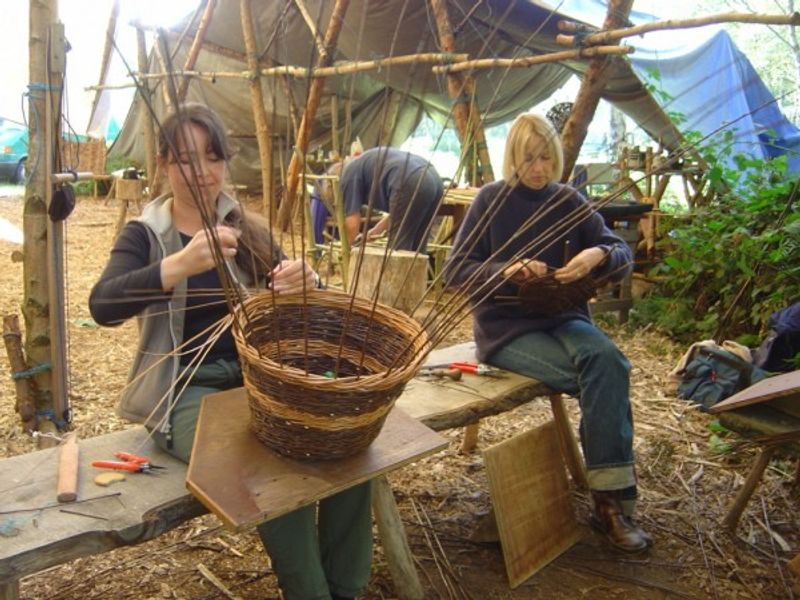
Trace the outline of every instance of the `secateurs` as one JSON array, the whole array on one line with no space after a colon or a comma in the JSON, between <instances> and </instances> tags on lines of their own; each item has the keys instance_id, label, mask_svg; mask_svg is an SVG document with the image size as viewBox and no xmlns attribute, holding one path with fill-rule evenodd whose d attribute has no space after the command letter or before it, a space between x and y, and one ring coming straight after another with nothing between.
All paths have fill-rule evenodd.
<instances>
[{"instance_id":1,"label":"secateurs","mask_svg":"<svg viewBox=\"0 0 800 600\"><path fill-rule=\"evenodd\" d=\"M133 473L148 473L156 469L164 469L165 467L151 464L149 458L126 452L118 451L113 454L121 460L113 461L100 460L92 461L91 465L95 467L127 471Z\"/></svg>"}]
</instances>

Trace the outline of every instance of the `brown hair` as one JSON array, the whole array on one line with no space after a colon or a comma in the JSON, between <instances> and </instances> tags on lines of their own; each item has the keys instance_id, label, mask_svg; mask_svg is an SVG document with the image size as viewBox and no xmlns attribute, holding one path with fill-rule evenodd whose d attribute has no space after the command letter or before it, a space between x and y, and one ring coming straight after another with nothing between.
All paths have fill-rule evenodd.
<instances>
[{"instance_id":1,"label":"brown hair","mask_svg":"<svg viewBox=\"0 0 800 600\"><path fill-rule=\"evenodd\" d=\"M224 124L216 112L207 106L196 102L183 103L177 110L171 112L161 124L159 129L158 148L158 156L164 160L170 156L178 146L179 139L183 136L182 126L188 124L194 124L202 128L207 132L212 150L217 157L227 161L231 159L234 153L229 143L226 129Z\"/></svg>"},{"instance_id":2,"label":"brown hair","mask_svg":"<svg viewBox=\"0 0 800 600\"><path fill-rule=\"evenodd\" d=\"M279 247L274 242L267 220L254 212L246 210L239 206L226 217L225 224L239 229L241 234L235 259L237 266L252 276L255 281L267 278L270 270L280 263L283 255ZM215 111L202 103L190 102L182 104L179 108L168 115L161 125L159 133L158 153L160 158L165 159L174 153L182 134L182 126L186 124L195 124L207 132L211 150L218 157L228 162L234 153L230 145L224 123Z\"/></svg>"}]
</instances>

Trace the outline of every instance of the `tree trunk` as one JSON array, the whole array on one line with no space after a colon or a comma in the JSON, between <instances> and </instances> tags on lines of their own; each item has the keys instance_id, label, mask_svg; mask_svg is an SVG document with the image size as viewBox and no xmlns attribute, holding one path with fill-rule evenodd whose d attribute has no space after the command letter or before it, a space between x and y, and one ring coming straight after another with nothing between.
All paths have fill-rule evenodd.
<instances>
[{"instance_id":1,"label":"tree trunk","mask_svg":"<svg viewBox=\"0 0 800 600\"><path fill-rule=\"evenodd\" d=\"M52 23L57 21L58 0L42 0L30 3L29 38L29 115L39 115L39 119L31 119L29 127L29 158L27 171L30 178L26 186L23 219L24 240L23 245L24 260L23 267L23 303L22 310L25 326L25 353L29 368L49 364L51 360L50 318L48 266L48 227L47 204L49 193L50 175L47 169L51 167L53 154L45 134L45 116L48 112L47 86L50 79L48 68L48 43ZM33 380L39 392L36 399L37 409L52 408L52 371L46 369L34 376Z\"/></svg>"}]
</instances>

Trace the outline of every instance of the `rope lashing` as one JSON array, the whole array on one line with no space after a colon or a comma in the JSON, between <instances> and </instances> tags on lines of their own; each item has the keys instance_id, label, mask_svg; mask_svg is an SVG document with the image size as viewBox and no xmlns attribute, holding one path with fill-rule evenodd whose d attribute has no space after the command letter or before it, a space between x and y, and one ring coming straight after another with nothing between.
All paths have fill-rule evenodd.
<instances>
[{"instance_id":1,"label":"rope lashing","mask_svg":"<svg viewBox=\"0 0 800 600\"><path fill-rule=\"evenodd\" d=\"M52 367L50 363L42 363L42 364L35 366L23 371L16 372L11 375L12 379L16 380L20 379L33 377L33 376L51 369Z\"/></svg>"}]
</instances>

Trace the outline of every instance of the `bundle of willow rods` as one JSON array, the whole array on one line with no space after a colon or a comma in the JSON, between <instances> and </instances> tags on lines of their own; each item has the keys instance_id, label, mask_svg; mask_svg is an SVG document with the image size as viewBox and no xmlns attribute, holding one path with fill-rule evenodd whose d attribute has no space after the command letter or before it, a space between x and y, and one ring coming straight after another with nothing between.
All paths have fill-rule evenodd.
<instances>
[{"instance_id":1,"label":"bundle of willow rods","mask_svg":"<svg viewBox=\"0 0 800 600\"><path fill-rule=\"evenodd\" d=\"M579 308L595 296L599 285L592 277L588 276L569 283L563 283L555 279L553 272L543 276L529 280L520 285L518 293L518 301L523 310L530 313L549 316Z\"/></svg>"},{"instance_id":2,"label":"bundle of willow rods","mask_svg":"<svg viewBox=\"0 0 800 600\"><path fill-rule=\"evenodd\" d=\"M328 290L288 296L273 296L269 291L251 296L235 309L238 326L233 331L240 357L251 415L251 427L258 439L271 449L292 458L321 460L345 457L364 450L378 435L389 412L406 384L414 375L429 349L429 342L420 325L405 313L367 300Z\"/></svg>"}]
</instances>

